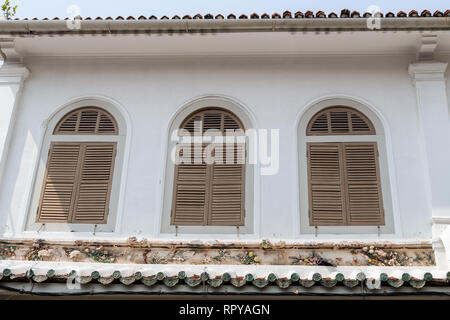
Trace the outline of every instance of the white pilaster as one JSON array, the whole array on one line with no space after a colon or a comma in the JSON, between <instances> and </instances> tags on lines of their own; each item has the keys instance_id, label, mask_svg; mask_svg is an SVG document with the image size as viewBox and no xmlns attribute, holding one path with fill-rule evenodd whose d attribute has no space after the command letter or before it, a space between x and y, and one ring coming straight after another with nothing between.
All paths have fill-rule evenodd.
<instances>
[{"instance_id":1,"label":"white pilaster","mask_svg":"<svg viewBox=\"0 0 450 320\"><path fill-rule=\"evenodd\" d=\"M446 93L446 85L445 72L447 68L447 63L433 62L416 62L409 66L409 71L416 89L417 100L421 123L426 154L426 158L429 182L429 198L431 206L432 216L433 244L436 254L438 266L442 268L449 266L450 254L450 121L449 106Z\"/></svg>"},{"instance_id":2,"label":"white pilaster","mask_svg":"<svg viewBox=\"0 0 450 320\"><path fill-rule=\"evenodd\" d=\"M6 62L3 66L0 67L0 181L1 181L5 165L11 133L13 127L16 110L23 83L29 73L28 69L19 63L10 64Z\"/></svg>"}]
</instances>

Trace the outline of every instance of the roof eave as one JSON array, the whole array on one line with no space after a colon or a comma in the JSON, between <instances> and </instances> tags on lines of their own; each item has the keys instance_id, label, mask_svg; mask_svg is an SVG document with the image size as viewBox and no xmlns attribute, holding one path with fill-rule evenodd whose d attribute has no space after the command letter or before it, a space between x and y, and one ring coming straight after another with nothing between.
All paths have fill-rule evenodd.
<instances>
[{"instance_id":1,"label":"roof eave","mask_svg":"<svg viewBox=\"0 0 450 320\"><path fill-rule=\"evenodd\" d=\"M0 34L13 34L22 33L29 34L50 33L54 32L71 34L72 33L83 33L98 32L103 33L127 31L191 32L199 31L224 32L241 32L296 31L315 31L319 30L330 31L373 31L369 26L370 22L365 18L317 18L311 19L306 18L302 19L275 19L199 20L115 20L80 20L80 29L68 27L74 22L67 20L16 20L0 21ZM450 30L450 17L410 17L406 18L380 18L380 30Z\"/></svg>"}]
</instances>

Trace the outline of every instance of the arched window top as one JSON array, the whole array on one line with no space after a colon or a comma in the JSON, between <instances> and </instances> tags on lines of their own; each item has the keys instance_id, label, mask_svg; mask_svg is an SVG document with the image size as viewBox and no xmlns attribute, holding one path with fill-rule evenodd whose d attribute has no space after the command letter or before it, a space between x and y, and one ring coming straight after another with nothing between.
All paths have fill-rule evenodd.
<instances>
[{"instance_id":1,"label":"arched window top","mask_svg":"<svg viewBox=\"0 0 450 320\"><path fill-rule=\"evenodd\" d=\"M375 129L372 123L365 115L353 108L338 106L330 107L322 110L313 116L307 127L307 136L320 135L375 135L376 133Z\"/></svg>"},{"instance_id":2,"label":"arched window top","mask_svg":"<svg viewBox=\"0 0 450 320\"><path fill-rule=\"evenodd\" d=\"M183 129L187 131L191 134L198 133L196 134L213 135L221 134L223 135L227 133L227 130L245 130L243 124L237 116L226 110L219 108L206 108L195 112L188 116L181 124L180 129Z\"/></svg>"},{"instance_id":3,"label":"arched window top","mask_svg":"<svg viewBox=\"0 0 450 320\"><path fill-rule=\"evenodd\" d=\"M118 135L118 126L116 121L112 115L104 109L96 107L82 107L70 112L61 119L54 130L54 134L96 135Z\"/></svg>"}]
</instances>

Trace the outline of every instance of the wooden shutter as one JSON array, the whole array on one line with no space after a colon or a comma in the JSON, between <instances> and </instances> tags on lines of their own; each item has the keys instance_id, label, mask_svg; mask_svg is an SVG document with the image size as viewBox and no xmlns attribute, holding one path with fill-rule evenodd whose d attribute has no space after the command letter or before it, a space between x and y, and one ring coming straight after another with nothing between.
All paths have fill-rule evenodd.
<instances>
[{"instance_id":1,"label":"wooden shutter","mask_svg":"<svg viewBox=\"0 0 450 320\"><path fill-rule=\"evenodd\" d=\"M376 134L374 126L368 118L363 114L355 109L347 107L330 107L318 112L311 120L307 128L307 135L311 136L318 135L374 135Z\"/></svg>"},{"instance_id":2,"label":"wooden shutter","mask_svg":"<svg viewBox=\"0 0 450 320\"><path fill-rule=\"evenodd\" d=\"M85 143L83 147L82 161L78 183L77 197L75 202L76 204L72 219L72 223L106 223L109 207L112 179L116 149L116 143Z\"/></svg>"},{"instance_id":3,"label":"wooden shutter","mask_svg":"<svg viewBox=\"0 0 450 320\"><path fill-rule=\"evenodd\" d=\"M175 171L172 208L171 221L172 225L207 225L207 203L209 196L208 182L210 173L208 167L201 156L201 163L196 164L194 160L195 155L199 156L197 148L190 145L178 145L179 153L181 157L187 157L183 152L190 149L190 163L180 163L175 166Z\"/></svg>"},{"instance_id":4,"label":"wooden shutter","mask_svg":"<svg viewBox=\"0 0 450 320\"><path fill-rule=\"evenodd\" d=\"M76 193L76 185L79 169L81 147L81 143L61 143L53 142L50 147L46 170L43 184L37 218L37 222L67 222L73 209L75 193Z\"/></svg>"},{"instance_id":5,"label":"wooden shutter","mask_svg":"<svg viewBox=\"0 0 450 320\"><path fill-rule=\"evenodd\" d=\"M219 164L215 163L210 166L211 173L210 190L210 196L208 216L208 224L212 225L235 226L240 226L244 225L245 202L245 144L235 144L232 150L234 154L234 164L227 163L223 164ZM223 152L224 160L226 157L226 149Z\"/></svg>"},{"instance_id":6,"label":"wooden shutter","mask_svg":"<svg viewBox=\"0 0 450 320\"><path fill-rule=\"evenodd\" d=\"M109 206L109 202L116 149L116 143L79 142L52 142L50 149L37 217L37 222L99 223L106 223Z\"/></svg>"},{"instance_id":7,"label":"wooden shutter","mask_svg":"<svg viewBox=\"0 0 450 320\"><path fill-rule=\"evenodd\" d=\"M116 122L113 116L105 110L95 107L82 107L71 112L61 119L61 120L57 125L53 134L84 134L88 135L95 134L99 135L103 134L108 135L114 135L118 134L118 130Z\"/></svg>"},{"instance_id":8,"label":"wooden shutter","mask_svg":"<svg viewBox=\"0 0 450 320\"><path fill-rule=\"evenodd\" d=\"M244 226L245 214L245 144L238 143L231 146L231 153L229 149L230 145L220 146L213 146L214 157L223 156L222 160L211 163L203 158L206 145L202 145L202 163L194 163L192 158L190 164L180 163L175 165L175 169L171 221L171 225L203 225L226 226ZM208 135L226 135L228 130L238 130L235 135L243 135L243 125L236 116L225 110L218 108L206 108L198 111L187 117L179 128L187 130L183 134L189 133L189 135L202 133ZM186 148L186 145L179 144L178 149ZM229 158L234 159L232 163L228 163ZM177 152L181 157L185 158L182 153Z\"/></svg>"},{"instance_id":9,"label":"wooden shutter","mask_svg":"<svg viewBox=\"0 0 450 320\"><path fill-rule=\"evenodd\" d=\"M309 188L310 224L314 226L339 225L384 225L384 216L379 171L377 146L375 142L359 142L355 143L308 143L307 147Z\"/></svg>"},{"instance_id":10,"label":"wooden shutter","mask_svg":"<svg viewBox=\"0 0 450 320\"><path fill-rule=\"evenodd\" d=\"M333 143L310 143L307 145L308 159L309 181L310 224L314 226L335 225L344 225L346 221L344 185L344 179L342 169L342 159L339 144Z\"/></svg>"},{"instance_id":11,"label":"wooden shutter","mask_svg":"<svg viewBox=\"0 0 450 320\"><path fill-rule=\"evenodd\" d=\"M206 135L217 135L226 134L228 130L235 130L244 129L243 125L237 117L231 113L225 110L218 108L208 108L205 110L200 110L189 116L187 118L179 128L184 129L191 134L198 133L202 133Z\"/></svg>"},{"instance_id":12,"label":"wooden shutter","mask_svg":"<svg viewBox=\"0 0 450 320\"><path fill-rule=\"evenodd\" d=\"M377 147L376 143L365 143L343 143L347 194L348 212L348 221L350 225L384 225L384 216L380 182Z\"/></svg>"}]
</instances>

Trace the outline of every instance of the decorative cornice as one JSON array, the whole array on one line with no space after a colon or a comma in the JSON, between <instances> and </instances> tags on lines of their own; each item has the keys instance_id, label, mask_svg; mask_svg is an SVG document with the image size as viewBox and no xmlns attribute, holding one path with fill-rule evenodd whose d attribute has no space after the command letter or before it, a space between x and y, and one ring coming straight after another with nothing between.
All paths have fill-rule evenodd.
<instances>
[{"instance_id":1,"label":"decorative cornice","mask_svg":"<svg viewBox=\"0 0 450 320\"><path fill-rule=\"evenodd\" d=\"M419 49L417 53L417 60L420 61L432 61L434 56L434 53L437 47L438 43L438 36L435 34L423 34L421 40L421 44Z\"/></svg>"},{"instance_id":2,"label":"decorative cornice","mask_svg":"<svg viewBox=\"0 0 450 320\"><path fill-rule=\"evenodd\" d=\"M22 58L20 54L16 51L15 43L15 39L7 37L9 38L2 37L1 39L0 37L0 53L5 63L12 64L22 63Z\"/></svg>"}]
</instances>

